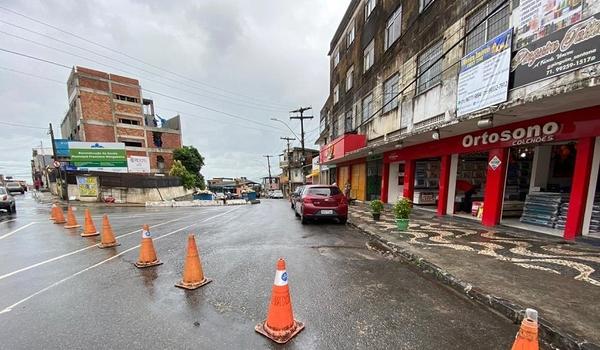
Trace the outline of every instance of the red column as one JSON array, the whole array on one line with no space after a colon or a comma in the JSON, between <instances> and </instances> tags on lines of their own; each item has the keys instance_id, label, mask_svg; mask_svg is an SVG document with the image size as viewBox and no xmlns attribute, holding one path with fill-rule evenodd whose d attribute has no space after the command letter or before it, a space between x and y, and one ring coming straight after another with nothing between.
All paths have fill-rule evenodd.
<instances>
[{"instance_id":1,"label":"red column","mask_svg":"<svg viewBox=\"0 0 600 350\"><path fill-rule=\"evenodd\" d=\"M414 159L410 160L405 160L405 172L403 192L403 196L407 198L412 202L413 201L414 193L415 169L415 160Z\"/></svg>"},{"instance_id":2,"label":"red column","mask_svg":"<svg viewBox=\"0 0 600 350\"><path fill-rule=\"evenodd\" d=\"M490 149L488 156L487 178L486 179L482 224L486 226L492 226L497 225L500 221L503 202L503 198L505 183L505 179L508 162L508 158L509 148ZM489 164L496 156L500 161L500 165L494 170Z\"/></svg>"},{"instance_id":3,"label":"red column","mask_svg":"<svg viewBox=\"0 0 600 350\"><path fill-rule=\"evenodd\" d=\"M589 181L589 177L591 173L592 162L594 146L594 138L583 138L578 140L576 148L577 152L576 154L575 167L572 181L569 206L564 234L564 238L568 240L574 240L577 235L581 235L585 208L586 206Z\"/></svg>"},{"instance_id":4,"label":"red column","mask_svg":"<svg viewBox=\"0 0 600 350\"><path fill-rule=\"evenodd\" d=\"M381 189L381 201L385 203L389 202L388 201L388 197L389 177L389 173L390 167L389 163L384 162L383 165L382 174Z\"/></svg>"},{"instance_id":5,"label":"red column","mask_svg":"<svg viewBox=\"0 0 600 350\"><path fill-rule=\"evenodd\" d=\"M437 209L437 215L441 216L446 214L448 195L448 191L450 172L451 159L451 155L445 155L441 157L441 165L439 181L439 189Z\"/></svg>"}]
</instances>

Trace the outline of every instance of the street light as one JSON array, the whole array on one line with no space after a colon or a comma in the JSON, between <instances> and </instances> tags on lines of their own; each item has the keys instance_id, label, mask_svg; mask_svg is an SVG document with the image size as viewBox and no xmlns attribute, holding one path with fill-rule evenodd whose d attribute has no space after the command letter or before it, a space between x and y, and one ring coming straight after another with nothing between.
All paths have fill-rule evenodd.
<instances>
[{"instance_id":1,"label":"street light","mask_svg":"<svg viewBox=\"0 0 600 350\"><path fill-rule=\"evenodd\" d=\"M300 136L299 138L295 133L290 127L287 123L277 118L270 118L271 121L276 121L281 123L285 125L296 138L296 139L300 140Z\"/></svg>"}]
</instances>

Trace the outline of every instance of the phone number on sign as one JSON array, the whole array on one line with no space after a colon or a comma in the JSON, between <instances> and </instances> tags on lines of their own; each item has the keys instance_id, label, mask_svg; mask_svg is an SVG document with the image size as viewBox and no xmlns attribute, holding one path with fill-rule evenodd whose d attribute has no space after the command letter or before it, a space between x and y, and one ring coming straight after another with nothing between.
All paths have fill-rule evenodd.
<instances>
[{"instance_id":1,"label":"phone number on sign","mask_svg":"<svg viewBox=\"0 0 600 350\"><path fill-rule=\"evenodd\" d=\"M570 70L575 68L579 66L585 65L596 60L596 56L588 56L588 57L577 59L561 65L558 65L552 68L547 70L547 75L551 75L555 73L558 73Z\"/></svg>"}]
</instances>

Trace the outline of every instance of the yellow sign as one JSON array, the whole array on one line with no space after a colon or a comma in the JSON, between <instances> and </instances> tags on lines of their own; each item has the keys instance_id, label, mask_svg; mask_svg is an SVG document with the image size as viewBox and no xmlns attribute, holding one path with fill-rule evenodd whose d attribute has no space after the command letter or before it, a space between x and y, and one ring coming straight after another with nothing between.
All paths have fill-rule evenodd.
<instances>
[{"instance_id":1,"label":"yellow sign","mask_svg":"<svg viewBox=\"0 0 600 350\"><path fill-rule=\"evenodd\" d=\"M77 176L77 181L79 192L80 197L98 197L98 177L89 177Z\"/></svg>"}]
</instances>

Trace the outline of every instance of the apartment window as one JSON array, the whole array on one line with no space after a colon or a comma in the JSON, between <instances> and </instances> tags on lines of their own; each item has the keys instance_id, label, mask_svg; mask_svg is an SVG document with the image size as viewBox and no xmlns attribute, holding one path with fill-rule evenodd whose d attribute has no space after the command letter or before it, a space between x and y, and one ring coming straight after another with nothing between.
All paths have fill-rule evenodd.
<instances>
[{"instance_id":1,"label":"apartment window","mask_svg":"<svg viewBox=\"0 0 600 350\"><path fill-rule=\"evenodd\" d=\"M119 118L119 123L131 125L141 125L140 121L138 120L123 118Z\"/></svg>"},{"instance_id":2,"label":"apartment window","mask_svg":"<svg viewBox=\"0 0 600 350\"><path fill-rule=\"evenodd\" d=\"M126 96L125 95L113 94L113 98L118 100L135 103L139 103L139 99L137 98Z\"/></svg>"},{"instance_id":3,"label":"apartment window","mask_svg":"<svg viewBox=\"0 0 600 350\"><path fill-rule=\"evenodd\" d=\"M349 47L353 42L355 38L355 32L354 23L351 23L349 31L346 34L346 39L347 47Z\"/></svg>"},{"instance_id":4,"label":"apartment window","mask_svg":"<svg viewBox=\"0 0 600 350\"><path fill-rule=\"evenodd\" d=\"M362 101L362 122L364 122L368 120L372 117L373 111L373 98L372 94L367 95Z\"/></svg>"},{"instance_id":5,"label":"apartment window","mask_svg":"<svg viewBox=\"0 0 600 350\"><path fill-rule=\"evenodd\" d=\"M465 54L467 54L473 51L509 28L509 7L507 2L497 11L476 27L475 26L480 22L492 11L501 4L505 0L492 0L480 7L480 8L466 19L466 28L467 32L475 28L468 36L466 37Z\"/></svg>"},{"instance_id":6,"label":"apartment window","mask_svg":"<svg viewBox=\"0 0 600 350\"><path fill-rule=\"evenodd\" d=\"M345 133L348 133L353 131L353 119L352 110L348 110L345 115L344 128Z\"/></svg>"},{"instance_id":7,"label":"apartment window","mask_svg":"<svg viewBox=\"0 0 600 350\"><path fill-rule=\"evenodd\" d=\"M332 134L332 138L336 138L338 135L338 119L339 118L335 117L332 122L331 125Z\"/></svg>"},{"instance_id":8,"label":"apartment window","mask_svg":"<svg viewBox=\"0 0 600 350\"><path fill-rule=\"evenodd\" d=\"M418 61L417 74L419 77L417 81L417 93L420 93L430 88L440 82L441 78L442 59L440 59L442 52L442 40L440 40L421 53L418 57Z\"/></svg>"},{"instance_id":9,"label":"apartment window","mask_svg":"<svg viewBox=\"0 0 600 350\"><path fill-rule=\"evenodd\" d=\"M384 46L386 51L399 37L401 32L401 17L402 7L400 6L392 15L388 20L386 24L385 36L384 40L385 40Z\"/></svg>"},{"instance_id":10,"label":"apartment window","mask_svg":"<svg viewBox=\"0 0 600 350\"><path fill-rule=\"evenodd\" d=\"M399 91L399 74L396 74L384 82L383 109L383 113L388 112L398 107L398 103L399 97L397 96Z\"/></svg>"},{"instance_id":11,"label":"apartment window","mask_svg":"<svg viewBox=\"0 0 600 350\"><path fill-rule=\"evenodd\" d=\"M157 166L159 170L164 170L165 166L165 160L163 156L159 155L155 158L157 159Z\"/></svg>"},{"instance_id":12,"label":"apartment window","mask_svg":"<svg viewBox=\"0 0 600 350\"><path fill-rule=\"evenodd\" d=\"M365 21L367 21L367 20L374 9L376 5L376 0L366 0L364 8L365 10Z\"/></svg>"},{"instance_id":13,"label":"apartment window","mask_svg":"<svg viewBox=\"0 0 600 350\"><path fill-rule=\"evenodd\" d=\"M143 147L143 145L141 141L123 140L125 141L121 141L126 145L124 146L133 147L139 147L139 148Z\"/></svg>"},{"instance_id":14,"label":"apartment window","mask_svg":"<svg viewBox=\"0 0 600 350\"><path fill-rule=\"evenodd\" d=\"M374 40L372 40L365 49L364 52L363 58L364 68L364 72L367 72L373 64L374 62Z\"/></svg>"},{"instance_id":15,"label":"apartment window","mask_svg":"<svg viewBox=\"0 0 600 350\"><path fill-rule=\"evenodd\" d=\"M353 67L350 67L346 73L346 91L348 91L352 88L353 84Z\"/></svg>"},{"instance_id":16,"label":"apartment window","mask_svg":"<svg viewBox=\"0 0 600 350\"><path fill-rule=\"evenodd\" d=\"M335 104L339 102L339 84L336 84L333 90L333 103Z\"/></svg>"},{"instance_id":17,"label":"apartment window","mask_svg":"<svg viewBox=\"0 0 600 350\"><path fill-rule=\"evenodd\" d=\"M161 148L163 144L162 137L162 133L158 132L153 132L153 142L156 147Z\"/></svg>"},{"instance_id":18,"label":"apartment window","mask_svg":"<svg viewBox=\"0 0 600 350\"><path fill-rule=\"evenodd\" d=\"M339 64L340 58L340 53L338 48L336 48L334 52L334 56L333 60L334 64L334 68Z\"/></svg>"},{"instance_id":19,"label":"apartment window","mask_svg":"<svg viewBox=\"0 0 600 350\"><path fill-rule=\"evenodd\" d=\"M436 0L419 0L420 2L420 12L421 12L426 9L429 5L433 3Z\"/></svg>"}]
</instances>

